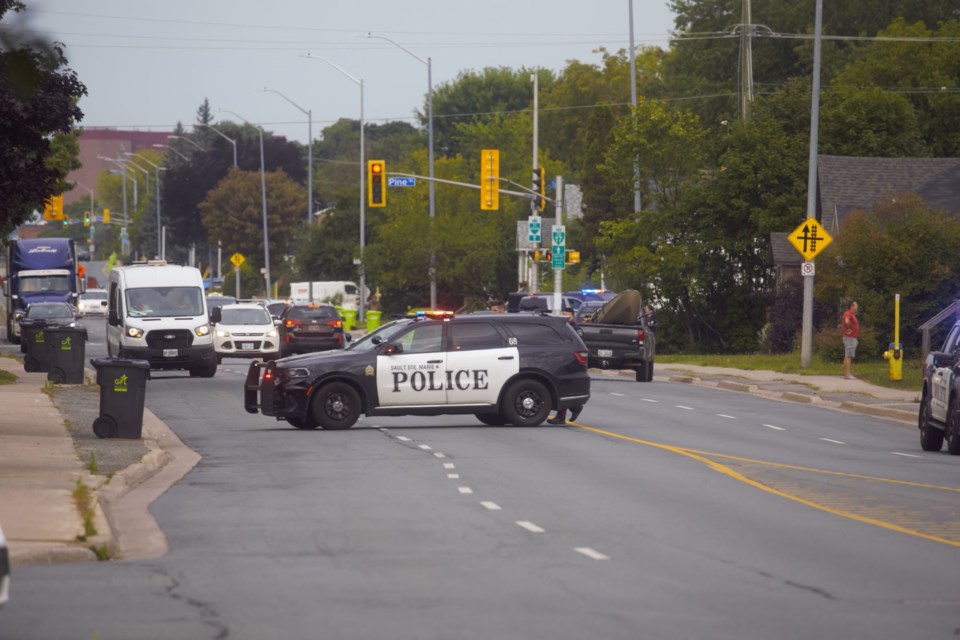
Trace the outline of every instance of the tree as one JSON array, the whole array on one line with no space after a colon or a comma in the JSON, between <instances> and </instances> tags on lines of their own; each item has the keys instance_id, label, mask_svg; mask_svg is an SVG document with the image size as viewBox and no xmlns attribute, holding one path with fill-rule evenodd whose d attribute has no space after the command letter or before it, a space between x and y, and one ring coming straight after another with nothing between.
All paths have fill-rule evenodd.
<instances>
[{"instance_id":1,"label":"tree","mask_svg":"<svg viewBox=\"0 0 960 640\"><path fill-rule=\"evenodd\" d=\"M261 194L261 176L257 173L232 168L199 205L202 220L211 241L222 241L224 251L230 254L238 250L252 264L263 266L263 218ZM297 238L304 226L303 213L305 189L279 170L266 175L269 242L272 274L275 280L291 271L287 258L293 251Z\"/></svg>"},{"instance_id":2,"label":"tree","mask_svg":"<svg viewBox=\"0 0 960 640\"><path fill-rule=\"evenodd\" d=\"M44 201L50 196L62 193L67 187L64 181L69 170L76 166L76 155L71 153L71 139L74 127L84 116L76 104L87 89L69 68L60 43L48 44L28 31L13 28L0 30L0 203L0 238L29 217L34 210L42 210ZM21 2L0 2L0 20L9 12L18 13L25 8Z\"/></svg>"},{"instance_id":3,"label":"tree","mask_svg":"<svg viewBox=\"0 0 960 640\"><path fill-rule=\"evenodd\" d=\"M916 328L956 300L956 284L960 276L960 227L947 212L931 210L917 194L895 194L876 203L872 211L853 211L845 220L842 231L818 258L816 298L836 310L835 322L844 301L854 299L860 303L862 324L875 327L879 335L892 341L894 294L901 294L901 340L907 348L919 348L920 334Z\"/></svg>"}]
</instances>

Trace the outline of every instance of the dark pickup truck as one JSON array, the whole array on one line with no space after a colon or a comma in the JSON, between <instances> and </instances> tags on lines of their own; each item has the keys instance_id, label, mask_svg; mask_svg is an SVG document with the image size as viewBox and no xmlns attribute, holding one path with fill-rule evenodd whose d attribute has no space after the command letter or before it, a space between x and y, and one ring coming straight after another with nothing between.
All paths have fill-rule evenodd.
<instances>
[{"instance_id":1,"label":"dark pickup truck","mask_svg":"<svg viewBox=\"0 0 960 640\"><path fill-rule=\"evenodd\" d=\"M655 335L653 329L641 315L641 296L636 290L625 290L590 315L592 305L586 302L575 319L577 331L588 349L588 366L604 369L631 369L635 371L637 382L650 382L653 377L655 354Z\"/></svg>"}]
</instances>

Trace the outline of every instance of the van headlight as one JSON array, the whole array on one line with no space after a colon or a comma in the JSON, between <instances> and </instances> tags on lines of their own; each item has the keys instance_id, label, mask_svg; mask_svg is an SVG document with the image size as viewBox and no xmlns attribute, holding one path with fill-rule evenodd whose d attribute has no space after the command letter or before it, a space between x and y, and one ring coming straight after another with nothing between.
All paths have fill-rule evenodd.
<instances>
[{"instance_id":1,"label":"van headlight","mask_svg":"<svg viewBox=\"0 0 960 640\"><path fill-rule=\"evenodd\" d=\"M199 326L194 329L196 335L200 337L205 336L210 334L210 327L207 323L203 325Z\"/></svg>"},{"instance_id":2,"label":"van headlight","mask_svg":"<svg viewBox=\"0 0 960 640\"><path fill-rule=\"evenodd\" d=\"M127 336L134 338L140 338L144 335L144 331L140 328L129 326L126 330Z\"/></svg>"}]
</instances>

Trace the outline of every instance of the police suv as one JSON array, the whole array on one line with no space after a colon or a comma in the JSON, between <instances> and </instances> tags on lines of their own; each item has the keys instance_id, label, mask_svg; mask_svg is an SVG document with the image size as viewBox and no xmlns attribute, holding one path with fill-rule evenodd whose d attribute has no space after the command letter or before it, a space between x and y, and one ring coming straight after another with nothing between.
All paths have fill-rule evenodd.
<instances>
[{"instance_id":1,"label":"police suv","mask_svg":"<svg viewBox=\"0 0 960 640\"><path fill-rule=\"evenodd\" d=\"M921 448L926 451L940 451L946 438L948 452L952 455L960 455L960 374L960 321L951 329L940 351L933 351L928 354L923 365L922 391L918 424L921 434Z\"/></svg>"},{"instance_id":2,"label":"police suv","mask_svg":"<svg viewBox=\"0 0 960 640\"><path fill-rule=\"evenodd\" d=\"M349 429L361 416L472 414L487 425L533 426L542 423L553 409L582 407L591 397L585 346L570 324L560 317L516 314L492 314L457 316L450 314L427 314L393 321L351 343L347 349L294 356L273 361L251 363L245 383L245 410L283 419L298 429Z\"/></svg>"}]
</instances>

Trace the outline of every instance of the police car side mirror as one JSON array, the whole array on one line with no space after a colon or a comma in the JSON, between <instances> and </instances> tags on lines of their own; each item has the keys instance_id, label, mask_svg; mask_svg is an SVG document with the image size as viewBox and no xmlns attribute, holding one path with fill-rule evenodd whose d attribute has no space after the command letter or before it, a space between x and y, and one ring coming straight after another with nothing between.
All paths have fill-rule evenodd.
<instances>
[{"instance_id":1,"label":"police car side mirror","mask_svg":"<svg viewBox=\"0 0 960 640\"><path fill-rule=\"evenodd\" d=\"M375 336L371 338L371 342L375 345L379 345L383 342L383 338L380 336Z\"/></svg>"},{"instance_id":2,"label":"police car side mirror","mask_svg":"<svg viewBox=\"0 0 960 640\"><path fill-rule=\"evenodd\" d=\"M383 353L386 355L391 355L403 353L403 349L402 345L398 343L394 343L387 346Z\"/></svg>"}]
</instances>

